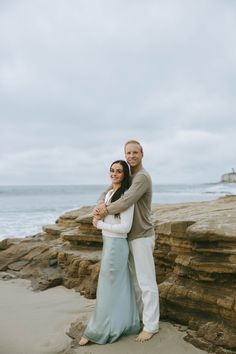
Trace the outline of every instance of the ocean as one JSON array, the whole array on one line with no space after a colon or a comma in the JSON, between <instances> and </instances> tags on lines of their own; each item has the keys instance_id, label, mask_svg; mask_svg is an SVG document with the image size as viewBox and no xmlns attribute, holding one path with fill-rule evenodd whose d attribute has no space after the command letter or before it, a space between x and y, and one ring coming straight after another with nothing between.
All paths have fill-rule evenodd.
<instances>
[{"instance_id":1,"label":"ocean","mask_svg":"<svg viewBox=\"0 0 236 354\"><path fill-rule=\"evenodd\" d=\"M42 225L55 223L56 219L63 213L67 211L76 209L86 205L94 205L100 194L106 187L101 185L74 185L60 186L0 186L0 239L16 237L24 237L35 234L42 231ZM203 201L212 200L225 195L236 195L236 184L218 183L206 184L162 184L153 186L153 203L168 204L198 201Z\"/></svg>"}]
</instances>

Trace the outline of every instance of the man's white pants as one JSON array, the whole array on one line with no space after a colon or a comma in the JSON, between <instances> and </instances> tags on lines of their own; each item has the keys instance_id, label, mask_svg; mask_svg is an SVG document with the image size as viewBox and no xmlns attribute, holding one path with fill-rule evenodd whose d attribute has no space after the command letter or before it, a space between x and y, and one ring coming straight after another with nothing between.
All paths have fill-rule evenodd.
<instances>
[{"instance_id":1,"label":"man's white pants","mask_svg":"<svg viewBox=\"0 0 236 354\"><path fill-rule=\"evenodd\" d=\"M129 245L131 253L129 261L130 270L132 275L133 280L138 304L139 306L140 316L142 320L144 325L143 330L152 333L156 333L159 329L159 318L160 314L159 309L159 294L156 279L155 265L154 262L153 253L155 245L155 236L153 236L140 238L129 241Z\"/></svg>"}]
</instances>

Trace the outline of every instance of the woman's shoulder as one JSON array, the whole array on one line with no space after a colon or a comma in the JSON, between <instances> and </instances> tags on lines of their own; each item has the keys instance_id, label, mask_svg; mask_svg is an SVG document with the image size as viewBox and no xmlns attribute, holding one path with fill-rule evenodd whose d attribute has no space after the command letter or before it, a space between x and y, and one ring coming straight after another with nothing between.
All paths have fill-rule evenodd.
<instances>
[{"instance_id":1,"label":"woman's shoulder","mask_svg":"<svg viewBox=\"0 0 236 354\"><path fill-rule=\"evenodd\" d=\"M109 189L106 194L105 197L105 202L106 204L109 203L111 198L114 193L113 189Z\"/></svg>"}]
</instances>

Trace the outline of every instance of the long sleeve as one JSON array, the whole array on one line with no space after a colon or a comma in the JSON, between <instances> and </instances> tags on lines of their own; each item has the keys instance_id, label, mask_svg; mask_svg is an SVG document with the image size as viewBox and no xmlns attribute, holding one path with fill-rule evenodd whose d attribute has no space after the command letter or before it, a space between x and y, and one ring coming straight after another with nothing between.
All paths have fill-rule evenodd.
<instances>
[{"instance_id":1,"label":"long sleeve","mask_svg":"<svg viewBox=\"0 0 236 354\"><path fill-rule=\"evenodd\" d=\"M143 174L141 173L134 177L131 187L125 192L123 196L116 201L107 206L108 214L115 214L120 213L128 208L139 200L146 191L148 186L147 181L147 177Z\"/></svg>"},{"instance_id":2,"label":"long sleeve","mask_svg":"<svg viewBox=\"0 0 236 354\"><path fill-rule=\"evenodd\" d=\"M113 233L122 234L127 234L130 230L132 226L134 209L134 205L132 205L132 206L125 210L124 212L120 213L120 223L116 224L112 224L104 222L100 220L99 220L97 224L97 228L106 231Z\"/></svg>"}]
</instances>

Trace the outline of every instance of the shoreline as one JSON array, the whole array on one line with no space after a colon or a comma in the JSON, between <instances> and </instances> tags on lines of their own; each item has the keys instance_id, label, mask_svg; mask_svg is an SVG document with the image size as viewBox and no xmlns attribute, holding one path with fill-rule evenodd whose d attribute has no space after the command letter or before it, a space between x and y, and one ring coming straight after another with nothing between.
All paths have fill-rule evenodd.
<instances>
[{"instance_id":1,"label":"shoreline","mask_svg":"<svg viewBox=\"0 0 236 354\"><path fill-rule=\"evenodd\" d=\"M147 351L150 354L156 354L156 350L161 350L161 354L181 354L186 351L189 354L205 354L206 352L199 349L186 342L183 338L186 332L183 328L179 331L180 326L161 321L160 330L159 334L154 336L149 342L142 344L135 342L135 336L123 337L113 344L99 345L94 344L83 347L71 348L72 341L66 334L72 321L82 317L87 319L95 304L95 300L90 300L85 298L78 293L60 286L43 291L32 291L29 280L19 279L4 280L0 279L0 292L1 296L0 309L1 316L0 333L0 352L6 354L57 354L61 353L82 354L121 354L119 353L128 354L133 353L142 354Z\"/></svg>"},{"instance_id":2,"label":"shoreline","mask_svg":"<svg viewBox=\"0 0 236 354\"><path fill-rule=\"evenodd\" d=\"M43 226L47 224L54 223L58 216L67 212L79 209L84 206L94 205L97 199L103 190L102 186L93 187L89 185L85 188L79 186L72 186L23 186L13 186L5 190L0 188L0 208L3 212L0 216L1 231L0 234L0 241L7 238L24 238L41 232ZM201 184L161 184L153 185L153 205L164 205L183 204L195 202L205 202L215 200L220 197L228 195L236 195L236 184L222 184L218 183L208 184L205 183Z\"/></svg>"}]
</instances>

